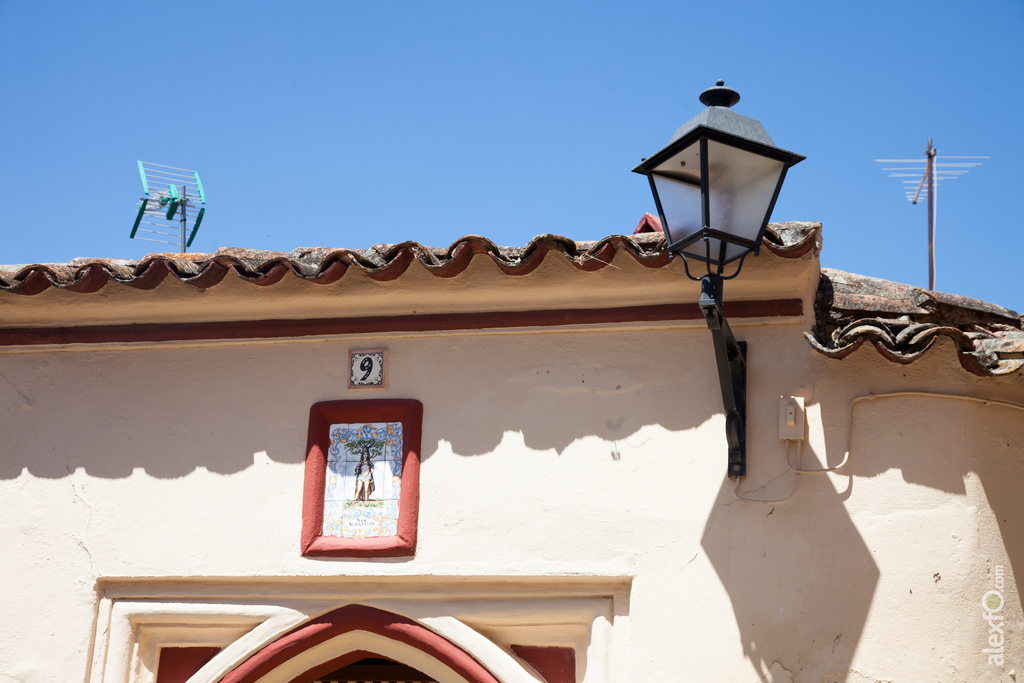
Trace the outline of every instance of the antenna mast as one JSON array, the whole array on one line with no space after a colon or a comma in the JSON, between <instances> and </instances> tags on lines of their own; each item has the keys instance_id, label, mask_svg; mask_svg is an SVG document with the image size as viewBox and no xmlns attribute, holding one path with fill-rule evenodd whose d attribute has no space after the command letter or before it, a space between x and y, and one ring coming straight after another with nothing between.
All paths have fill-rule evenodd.
<instances>
[{"instance_id":1,"label":"antenna mast","mask_svg":"<svg viewBox=\"0 0 1024 683\"><path fill-rule=\"evenodd\" d=\"M929 137L925 159L875 159L875 162L905 164L912 164L912 166L891 167L882 169L890 172L889 178L915 178L923 171L920 180L902 180L907 200L916 205L923 189L927 186L928 208L928 235L929 291L935 291L936 270L935 265L935 220L937 212L937 191L940 181L957 179L973 168L980 166L984 162L978 161L939 163L937 159L989 159L989 156L938 156L938 150L934 148L932 138ZM917 184L916 192L913 185Z\"/></svg>"},{"instance_id":2,"label":"antenna mast","mask_svg":"<svg viewBox=\"0 0 1024 683\"><path fill-rule=\"evenodd\" d=\"M934 244L934 225L936 200L936 196L934 190L934 170L936 151L933 147L932 142L932 138L929 138L926 152L927 158L927 167L925 172L928 182L928 195L929 199L928 210L928 238L929 260L929 291L935 291L935 267Z\"/></svg>"}]
</instances>

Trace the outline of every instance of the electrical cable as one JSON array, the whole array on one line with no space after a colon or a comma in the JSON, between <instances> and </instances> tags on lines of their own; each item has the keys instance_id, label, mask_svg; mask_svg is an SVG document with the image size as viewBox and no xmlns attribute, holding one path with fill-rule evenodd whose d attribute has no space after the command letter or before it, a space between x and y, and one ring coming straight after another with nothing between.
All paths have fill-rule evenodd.
<instances>
[{"instance_id":1,"label":"electrical cable","mask_svg":"<svg viewBox=\"0 0 1024 683\"><path fill-rule=\"evenodd\" d=\"M800 469L799 466L801 460L802 448L802 440L792 439L786 439L786 457L787 465L792 472L799 473L820 473L836 471L846 465L849 459L850 448L848 448L846 453L842 462L834 467L829 468L811 469ZM790 442L795 440L797 441L797 468L790 466Z\"/></svg>"},{"instance_id":2,"label":"electrical cable","mask_svg":"<svg viewBox=\"0 0 1024 683\"><path fill-rule=\"evenodd\" d=\"M846 465L852 452L853 434L853 409L859 402L879 399L915 396L931 398L937 398L963 400L989 405L1001 406L1024 411L1024 406L1012 403L963 395L946 394L935 392L906 391L875 394L868 394L856 397L850 403L848 414L848 423L849 427L846 451L842 462L834 467L817 469L799 469L802 441L798 445L797 468L793 468L789 463L789 444L787 439L787 464L791 471L799 473L812 473L831 472L839 469Z\"/></svg>"},{"instance_id":3,"label":"electrical cable","mask_svg":"<svg viewBox=\"0 0 1024 683\"><path fill-rule=\"evenodd\" d=\"M822 473L835 471L845 466L848 462L852 451L853 437L853 408L860 402L881 399L913 396L970 401L987 405L999 406L1024 411L1024 406L1007 402L970 396L917 391L905 391L863 395L854 398L849 405L847 447L842 462L833 467L817 469L800 469L800 464L802 453L802 439L784 439L786 443L786 461L788 469L797 475L791 493L786 497L775 500L758 500L744 497L738 493L740 478L737 478L734 487L734 494L736 498L744 502L762 504L774 504L787 501L793 496L797 487L800 473ZM795 469L790 463L790 444L792 440L798 441L797 456L797 466Z\"/></svg>"},{"instance_id":4,"label":"electrical cable","mask_svg":"<svg viewBox=\"0 0 1024 683\"><path fill-rule=\"evenodd\" d=\"M745 497L739 494L738 490L741 477L737 477L734 487L734 496L739 500L749 503L764 504L762 505L781 503L790 499L795 493L799 480L799 472L796 476L792 490L786 497L775 500L759 500Z\"/></svg>"}]
</instances>

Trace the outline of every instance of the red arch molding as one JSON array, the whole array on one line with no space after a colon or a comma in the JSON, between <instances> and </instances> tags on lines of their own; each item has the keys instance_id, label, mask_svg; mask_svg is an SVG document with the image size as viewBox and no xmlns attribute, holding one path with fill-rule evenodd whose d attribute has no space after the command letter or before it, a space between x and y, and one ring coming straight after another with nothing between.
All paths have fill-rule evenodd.
<instances>
[{"instance_id":1,"label":"red arch molding","mask_svg":"<svg viewBox=\"0 0 1024 683\"><path fill-rule=\"evenodd\" d=\"M339 635L358 630L376 634L416 648L433 657L456 672L470 683L502 683L473 657L456 645L422 625L405 617L369 606L352 604L335 610L303 624L255 653L221 679L221 683L252 683L282 664L311 648ZM362 651L348 653L313 668L294 679L293 683L308 681L366 657L383 655Z\"/></svg>"}]
</instances>

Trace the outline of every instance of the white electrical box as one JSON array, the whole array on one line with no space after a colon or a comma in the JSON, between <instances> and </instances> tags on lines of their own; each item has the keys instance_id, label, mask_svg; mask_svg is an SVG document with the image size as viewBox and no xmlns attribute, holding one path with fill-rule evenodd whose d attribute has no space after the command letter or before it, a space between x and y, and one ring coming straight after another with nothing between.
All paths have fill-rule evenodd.
<instances>
[{"instance_id":1,"label":"white electrical box","mask_svg":"<svg viewBox=\"0 0 1024 683\"><path fill-rule=\"evenodd\" d=\"M781 397L780 402L779 427L779 439L784 440L804 440L804 397Z\"/></svg>"}]
</instances>

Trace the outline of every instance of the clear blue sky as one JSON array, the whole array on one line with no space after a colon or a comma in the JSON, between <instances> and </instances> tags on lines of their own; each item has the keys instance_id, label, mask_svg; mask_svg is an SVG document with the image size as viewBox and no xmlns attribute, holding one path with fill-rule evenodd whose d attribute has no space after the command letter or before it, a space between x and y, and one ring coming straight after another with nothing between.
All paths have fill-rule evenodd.
<instances>
[{"instance_id":1,"label":"clear blue sky","mask_svg":"<svg viewBox=\"0 0 1024 683\"><path fill-rule=\"evenodd\" d=\"M760 120L779 146L808 156L789 175L772 220L815 220L824 222L822 265L927 287L926 206L910 204L874 158L922 157L929 136L943 155L991 155L991 160L940 190L937 229L938 288L1024 311L1019 203L1024 116L1024 3L1019 0L860 2L389 2L64 2L0 0L1 136L0 263L36 263L84 257L136 258L169 247L127 239L140 189L137 159L199 170L209 197L208 211L192 252L232 246L284 251L311 246L358 248L410 240L441 247L466 234L481 234L503 245L523 245L536 234L555 233L582 240L630 231L653 203L646 180L629 169L666 143L677 126L703 108L696 96L720 77L742 94L736 111Z\"/></svg>"}]
</instances>

